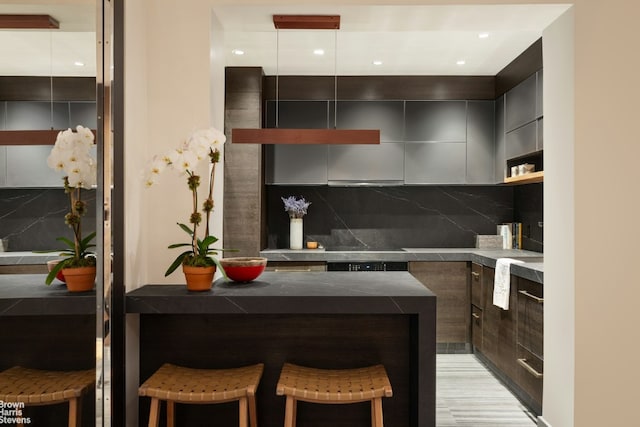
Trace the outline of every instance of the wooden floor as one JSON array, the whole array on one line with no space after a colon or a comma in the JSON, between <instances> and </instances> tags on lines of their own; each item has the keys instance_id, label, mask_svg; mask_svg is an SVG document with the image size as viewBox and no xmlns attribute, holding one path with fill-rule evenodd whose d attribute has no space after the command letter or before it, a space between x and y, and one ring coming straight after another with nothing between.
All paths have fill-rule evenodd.
<instances>
[{"instance_id":1,"label":"wooden floor","mask_svg":"<svg viewBox=\"0 0 640 427\"><path fill-rule=\"evenodd\" d=\"M471 354L437 354L436 414L436 426L441 427L456 426L531 427L536 426L535 416L522 405L482 363Z\"/></svg>"}]
</instances>

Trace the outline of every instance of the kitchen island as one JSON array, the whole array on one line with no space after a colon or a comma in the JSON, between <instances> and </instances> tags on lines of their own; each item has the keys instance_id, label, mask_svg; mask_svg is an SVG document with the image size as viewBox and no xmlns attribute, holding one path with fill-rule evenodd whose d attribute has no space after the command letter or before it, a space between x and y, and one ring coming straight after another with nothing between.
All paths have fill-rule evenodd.
<instances>
[{"instance_id":1,"label":"kitchen island","mask_svg":"<svg viewBox=\"0 0 640 427\"><path fill-rule=\"evenodd\" d=\"M95 368L96 363L96 292L70 293L64 284L56 280L49 286L45 285L46 274L0 274L0 341L2 348L0 352L0 371L17 365L29 368L52 370L79 370ZM68 412L67 405L62 404L53 406L37 406L27 408L26 412L36 425L43 425L41 421L46 420L48 425L66 425ZM82 426L94 425L95 399L93 393L83 400Z\"/></svg>"},{"instance_id":2,"label":"kitchen island","mask_svg":"<svg viewBox=\"0 0 640 427\"><path fill-rule=\"evenodd\" d=\"M166 362L199 368L232 367L261 362L265 363L265 371L257 393L259 426L282 426L284 417L284 399L275 395L275 385L284 361L323 368L349 368L381 363L386 367L395 395L383 401L385 425L400 427L435 427L435 295L407 272L361 273L327 272L265 272L254 282L242 284L218 280L211 291L191 294L184 285L147 285L128 293L126 302L127 312L140 315L140 383ZM298 421L304 426L344 426L367 425L370 414L368 404L319 406L301 403L298 413ZM215 411L216 419L228 419L231 424L237 417L235 406L226 404L214 409L190 405L179 405L176 417L184 423L198 425ZM140 425L146 425L149 401L140 401Z\"/></svg>"}]
</instances>

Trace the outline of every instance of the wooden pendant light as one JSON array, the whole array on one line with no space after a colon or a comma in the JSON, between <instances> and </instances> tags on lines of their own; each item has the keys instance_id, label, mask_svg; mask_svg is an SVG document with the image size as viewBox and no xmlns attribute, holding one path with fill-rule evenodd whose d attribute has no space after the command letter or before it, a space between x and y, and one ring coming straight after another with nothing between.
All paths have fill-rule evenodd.
<instances>
[{"instance_id":1,"label":"wooden pendant light","mask_svg":"<svg viewBox=\"0 0 640 427\"><path fill-rule=\"evenodd\" d=\"M40 14L38 15L14 14L0 14L0 29L59 29L59 22L49 15Z\"/></svg>"}]
</instances>

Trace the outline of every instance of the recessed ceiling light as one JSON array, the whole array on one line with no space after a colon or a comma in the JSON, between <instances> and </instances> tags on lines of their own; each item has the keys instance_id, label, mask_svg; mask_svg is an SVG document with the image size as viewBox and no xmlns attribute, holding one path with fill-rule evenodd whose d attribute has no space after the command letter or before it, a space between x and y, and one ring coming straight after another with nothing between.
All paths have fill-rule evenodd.
<instances>
[{"instance_id":1,"label":"recessed ceiling light","mask_svg":"<svg viewBox=\"0 0 640 427\"><path fill-rule=\"evenodd\" d=\"M232 52L235 55L239 55L237 56L244 55L245 52L243 50L237 49L233 49Z\"/></svg>"},{"instance_id":2,"label":"recessed ceiling light","mask_svg":"<svg viewBox=\"0 0 640 427\"><path fill-rule=\"evenodd\" d=\"M460 65L465 65L466 63L466 61L464 60L458 60L456 63L456 64L462 66Z\"/></svg>"},{"instance_id":3,"label":"recessed ceiling light","mask_svg":"<svg viewBox=\"0 0 640 427\"><path fill-rule=\"evenodd\" d=\"M373 63L371 64L378 66L383 64L384 63L380 60L375 60L371 62Z\"/></svg>"},{"instance_id":4,"label":"recessed ceiling light","mask_svg":"<svg viewBox=\"0 0 640 427\"><path fill-rule=\"evenodd\" d=\"M312 52L316 55L320 56L325 54L325 51L322 49L316 49Z\"/></svg>"},{"instance_id":5,"label":"recessed ceiling light","mask_svg":"<svg viewBox=\"0 0 640 427\"><path fill-rule=\"evenodd\" d=\"M489 33L483 32L485 33L480 33L478 34L478 38L483 39L485 39L489 37Z\"/></svg>"},{"instance_id":6,"label":"recessed ceiling light","mask_svg":"<svg viewBox=\"0 0 640 427\"><path fill-rule=\"evenodd\" d=\"M74 64L75 66L79 67L83 67L86 65L83 62L79 61L75 61Z\"/></svg>"}]
</instances>

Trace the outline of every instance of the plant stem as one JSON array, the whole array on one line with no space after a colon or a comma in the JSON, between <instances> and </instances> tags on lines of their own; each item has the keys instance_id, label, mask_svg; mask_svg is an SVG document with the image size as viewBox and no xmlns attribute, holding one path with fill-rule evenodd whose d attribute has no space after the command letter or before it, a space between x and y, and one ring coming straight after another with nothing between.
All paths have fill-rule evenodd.
<instances>
[{"instance_id":1,"label":"plant stem","mask_svg":"<svg viewBox=\"0 0 640 427\"><path fill-rule=\"evenodd\" d=\"M69 193L70 200L71 214L73 218L77 218L77 221L74 221L70 224L74 234L74 245L75 259L78 260L80 259L80 242L81 238L80 231L80 217L77 212L76 206L76 202L79 198L79 193L80 191L77 187L76 189L72 189Z\"/></svg>"},{"instance_id":2,"label":"plant stem","mask_svg":"<svg viewBox=\"0 0 640 427\"><path fill-rule=\"evenodd\" d=\"M197 223L193 221L192 249L195 257L198 258L197 235ZM193 186L191 188L192 192L193 208L193 214L196 214L198 209L197 194L197 187ZM189 176L192 177L195 175L189 171Z\"/></svg>"},{"instance_id":3,"label":"plant stem","mask_svg":"<svg viewBox=\"0 0 640 427\"><path fill-rule=\"evenodd\" d=\"M210 174L209 187L208 200L214 201L213 200L213 191L214 187L215 173L216 163L212 163L212 165ZM210 217L211 211L207 211L206 214L206 224L205 237L210 235L210 230L209 226L210 222Z\"/></svg>"}]
</instances>

